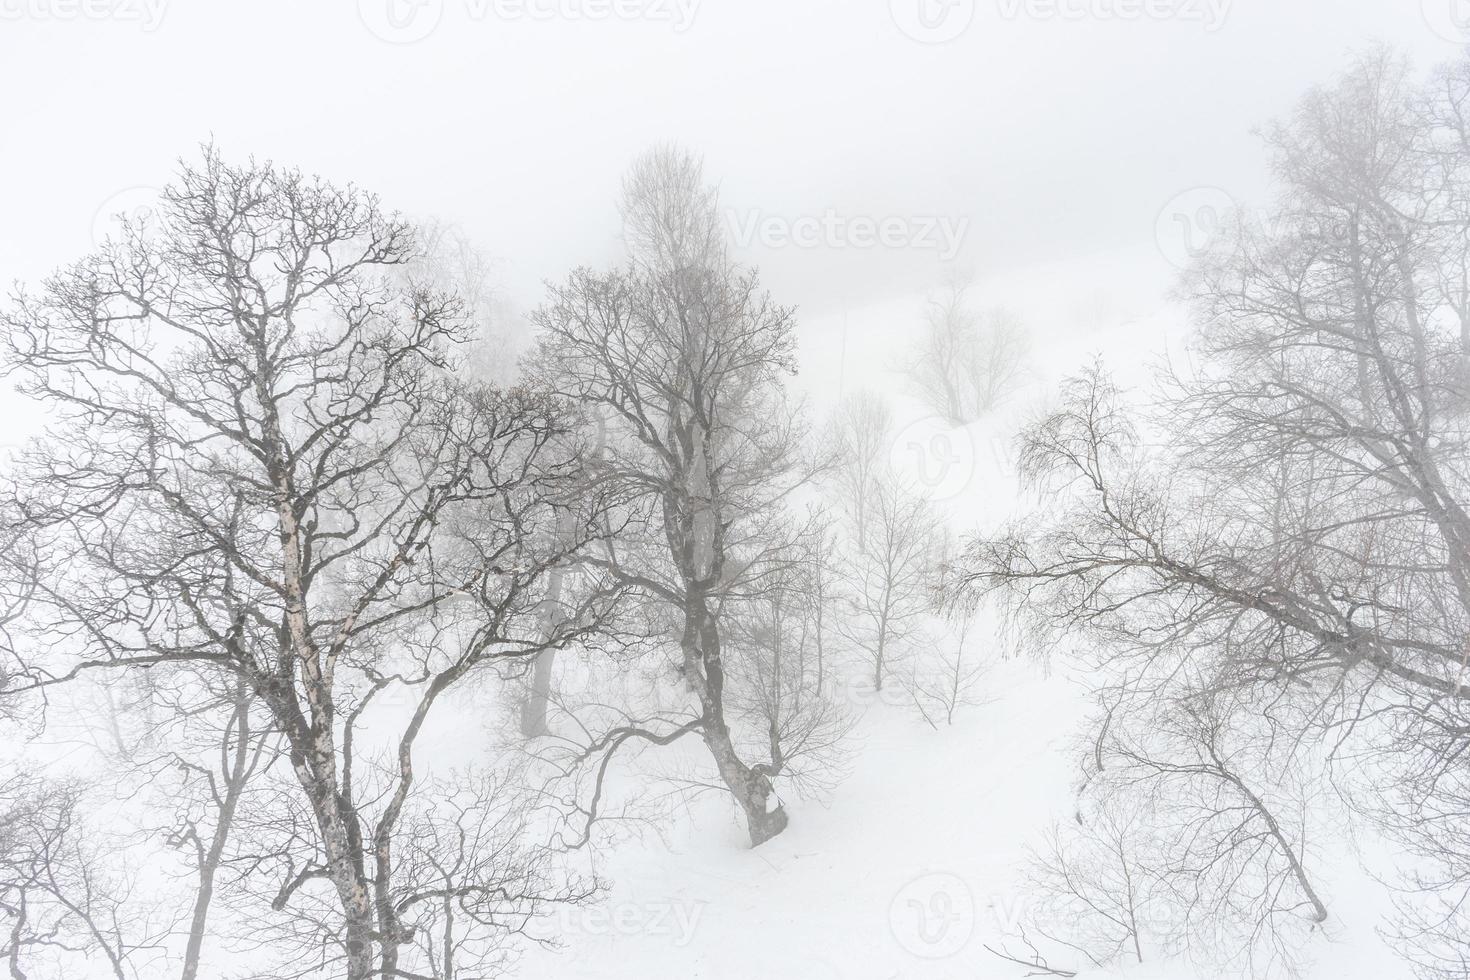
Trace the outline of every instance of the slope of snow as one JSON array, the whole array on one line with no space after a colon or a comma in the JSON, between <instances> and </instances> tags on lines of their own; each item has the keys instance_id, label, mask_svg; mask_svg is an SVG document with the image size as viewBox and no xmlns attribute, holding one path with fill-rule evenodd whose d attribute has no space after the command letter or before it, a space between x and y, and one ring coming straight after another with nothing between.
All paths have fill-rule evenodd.
<instances>
[{"instance_id":1,"label":"slope of snow","mask_svg":"<svg viewBox=\"0 0 1470 980\"><path fill-rule=\"evenodd\" d=\"M952 728L930 729L911 706L895 702L866 705L853 735L852 772L823 803L787 799L792 824L781 836L752 851L732 804L720 793L707 794L660 839L623 841L599 853L597 870L611 886L595 906L568 910L540 928L559 948L530 950L520 962L516 975L569 980L641 980L678 977L731 980L1001 980L1030 975L1026 967L1000 960L986 945L1023 949L1015 935L1028 913L1027 852L1051 825L1073 820L1078 736L1084 714L1085 684L1065 678L1066 658L1057 656L1053 675L1029 658L1001 659L1002 634L990 624L972 636L989 666L977 692L985 702L959 710ZM905 358L906 330L916 329L923 297L898 297L884 307L810 319L804 324L801 386L823 412L842 395L867 386L886 393L896 405L893 465L908 470L915 488L948 514L956 534L992 526L1035 504L1017 487L1013 439L1019 426L1054 400L1057 383L1107 350L1107 366L1125 386L1145 386L1163 356L1188 357L1177 347L1187 321L1178 306L1142 295L1114 296L1102 289L1044 287L1073 281L1072 270L1044 270L1033 283L986 283L976 296L988 302L1018 302L1033 330L1034 375L1008 406L974 425L950 431L903 390L894 368ZM1366 872L1351 837L1342 830L1313 842L1314 874L1325 885L1332 917L1303 956L1302 980L1405 980L1411 973L1377 935L1390 909L1386 889ZM1178 962L1150 962L1100 970L1053 955L1054 966L1079 970L1079 980L1216 980L1220 970ZM707 765L695 747L682 763ZM1372 852L1380 871L1393 865Z\"/></svg>"},{"instance_id":2,"label":"slope of snow","mask_svg":"<svg viewBox=\"0 0 1470 980\"><path fill-rule=\"evenodd\" d=\"M1012 662L992 672L985 682L1005 685L1005 696L960 711L953 727L933 731L910 710L878 703L869 708L854 737L861 742L852 771L825 806L794 801L790 829L758 850L746 847L743 831L723 801L709 796L682 822L668 847L654 840L614 849L603 871L613 882L602 911L580 910L561 916L562 951L536 951L521 963L522 975L567 978L695 977L722 980L768 977L974 978L999 969L981 944L1003 930L1019 890L1015 878L1025 845L1053 813L1065 813L1071 772L1070 734L1079 713L1076 689L1060 678L1042 679L1028 666Z\"/></svg>"},{"instance_id":3,"label":"slope of snow","mask_svg":"<svg viewBox=\"0 0 1470 980\"><path fill-rule=\"evenodd\" d=\"M783 835L752 851L732 808L714 793L703 798L663 841L651 838L610 847L600 871L612 885L597 905L565 911L545 928L559 937L560 949L532 949L521 961L516 975L574 980L638 980L679 977L721 980L986 980L1024 977L1026 968L1001 961L984 948L1012 938L1026 913L1025 851L1052 822L1070 820L1076 756L1073 741L1082 717L1081 685L1013 659L992 667L982 685L987 702L960 710L953 727L934 731L903 706L873 704L853 735L859 741L851 774L824 805L788 800L793 822ZM1364 880L1348 841L1326 848L1338 903L1326 934L1316 942L1303 980L1396 980L1409 974L1375 935L1381 890ZM1176 962L1081 972L1082 980L1213 980L1212 975Z\"/></svg>"}]
</instances>

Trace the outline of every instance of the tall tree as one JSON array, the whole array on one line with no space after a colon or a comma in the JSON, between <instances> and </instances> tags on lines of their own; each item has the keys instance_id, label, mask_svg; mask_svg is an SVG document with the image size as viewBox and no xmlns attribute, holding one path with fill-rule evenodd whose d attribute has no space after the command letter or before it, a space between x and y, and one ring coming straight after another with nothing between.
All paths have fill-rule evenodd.
<instances>
[{"instance_id":1,"label":"tall tree","mask_svg":"<svg viewBox=\"0 0 1470 980\"><path fill-rule=\"evenodd\" d=\"M698 703L695 713L665 731L629 726L597 744L605 749L633 740L667 742L696 732L708 748L724 784L744 812L751 839L756 846L782 831L789 819L774 795L773 780L784 770L780 749L762 737L768 759L746 762L727 692L732 681L725 651L728 617L747 594L764 589L772 572L794 560L779 518L793 487L803 478L801 419L787 402L783 379L794 371L791 310L771 303L754 274L734 265L726 255L713 191L705 185L699 162L679 150L661 148L640 159L625 182L623 211L632 260L627 268L606 273L579 270L558 287L534 317L542 331L536 372L549 389L605 412L610 421L597 481L619 497L632 515L614 549L595 561L646 599L653 617L668 624L678 648L678 673Z\"/></svg>"},{"instance_id":2,"label":"tall tree","mask_svg":"<svg viewBox=\"0 0 1470 980\"><path fill-rule=\"evenodd\" d=\"M164 192L154 228L125 227L119 241L48 278L39 294L20 293L3 319L11 369L56 422L24 455L13 489L22 530L38 552L29 639L7 651L8 697L95 673L208 668L245 687L282 738L313 832L281 890L282 904L324 882L337 908L324 940L349 980L398 975L400 950L411 941L394 842L420 777L414 745L449 690L481 667L589 638L607 617L612 592L594 589L549 632L536 615L548 571L602 532L585 494L573 504L565 481L578 465L567 413L544 396L466 387L450 374L463 332L460 302L391 274L418 253L411 227L383 212L373 196L266 164L229 165L211 147ZM376 700L389 689L406 692L411 709L399 729L362 732ZM574 505L578 531L562 539L530 532L552 526Z\"/></svg>"},{"instance_id":3,"label":"tall tree","mask_svg":"<svg viewBox=\"0 0 1470 980\"><path fill-rule=\"evenodd\" d=\"M1068 384L1062 410L1032 428L1024 438L1023 471L1033 485L1054 494L1048 508L1002 534L976 542L968 558L971 585L1004 590L1033 613L1039 627L1080 627L1103 651L1109 677L1147 695L1132 703L1218 706L1224 697L1263 707L1277 738L1349 733L1362 747L1380 749L1370 794L1391 786L1385 814L1441 871L1418 884L1444 898L1443 913L1407 923L1407 943L1428 976L1461 976L1467 923L1461 898L1470 879L1470 841L1456 816L1470 797L1470 775L1463 762L1470 722L1470 688L1465 685L1470 618L1470 341L1465 268L1470 267L1469 62L1461 60L1419 87L1399 60L1381 52L1363 59L1334 84L1311 92L1290 121L1268 131L1283 195L1265 222L1240 218L1185 282L1198 316L1199 370L1172 380L1159 399L1160 420L1138 412L1098 369ZM1311 895L1314 916L1326 905Z\"/></svg>"}]
</instances>

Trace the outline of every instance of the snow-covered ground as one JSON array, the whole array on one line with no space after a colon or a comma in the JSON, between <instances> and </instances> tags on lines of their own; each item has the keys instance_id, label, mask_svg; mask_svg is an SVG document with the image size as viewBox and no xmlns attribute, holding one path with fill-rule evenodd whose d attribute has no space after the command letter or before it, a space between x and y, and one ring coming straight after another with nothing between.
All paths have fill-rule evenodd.
<instances>
[{"instance_id":1,"label":"snow-covered ground","mask_svg":"<svg viewBox=\"0 0 1470 980\"><path fill-rule=\"evenodd\" d=\"M856 731L852 772L824 804L788 800L793 822L781 836L753 851L728 804L711 793L678 822L667 843L653 838L612 850L602 871L613 882L604 902L560 916L563 949L535 952L521 963L523 975L574 978L693 977L716 979L873 977L962 978L993 967L981 944L1004 932L1019 890L1018 867L1031 834L1067 807L1071 762L1068 742L1080 709L1075 687L1059 677L1044 678L1029 665L1010 661L991 670L983 684L985 702L960 710L953 727L932 730L910 707L876 702L868 707Z\"/></svg>"},{"instance_id":2,"label":"snow-covered ground","mask_svg":"<svg viewBox=\"0 0 1470 980\"><path fill-rule=\"evenodd\" d=\"M560 936L560 948L531 950L519 963L519 976L578 980L636 980L683 977L717 980L997 980L1027 976L1027 969L999 960L984 947L1014 940L1027 912L1026 850L1052 822L1070 819L1076 756L1071 743L1082 717L1081 685L1032 662L1012 659L992 665L981 685L983 702L961 710L952 727L933 730L909 707L878 702L867 708L857 729L852 772L823 805L788 801L793 820L787 832L758 849L750 849L736 815L725 800L711 793L678 819L665 841L653 836L608 850L599 870L612 885L599 903L563 912L545 927ZM1321 869L1336 885L1332 922L1312 947L1303 980L1397 980L1410 974L1376 935L1383 891L1366 878L1349 840L1322 849L1331 866ZM1213 980L1211 974L1178 961L1081 972L1083 980ZM1054 956L1055 967L1079 967Z\"/></svg>"},{"instance_id":3,"label":"snow-covered ground","mask_svg":"<svg viewBox=\"0 0 1470 980\"><path fill-rule=\"evenodd\" d=\"M1021 651L994 623L983 623L971 636L986 669L971 705L960 708L951 727L931 728L901 694L877 698L861 684L851 694L859 717L850 742L850 774L821 802L787 799L792 824L782 835L753 851L729 797L708 792L659 833L620 842L597 855L597 870L610 886L598 903L565 911L539 928L557 943L525 953L516 974L570 980L638 980L679 977L719 980L1001 980L1029 976L1027 967L1003 961L985 947L1024 949L1017 936L1036 897L1025 876L1028 851L1052 825L1073 820L1086 687L1062 652ZM983 302L1021 307L1036 353L1030 385L1000 410L965 429L951 430L905 394L893 370L904 354L903 332L892 325L917 322L924 297L909 295L876 308L803 320L801 381L818 413L858 387L882 390L895 406L894 467L909 467L914 486L945 510L957 535L992 526L1033 503L1017 491L1013 441L1020 425L1052 401L1058 382L1099 355L1124 385L1144 387L1164 356L1181 357L1188 319L1178 307L1144 291L1131 297L1091 288L1078 269L1037 269L1031 281L976 284ZM1303 954L1301 980L1399 980L1411 974L1377 933L1390 909L1387 889L1365 870L1364 848L1380 873L1392 866L1344 831L1316 847L1314 872L1329 885L1332 918ZM1179 959L1099 969L1052 946L1050 962L1087 980L1215 980L1220 970ZM663 750L698 767L702 747L691 744ZM1047 281L1072 284L1060 290L1040 288Z\"/></svg>"},{"instance_id":4,"label":"snow-covered ground","mask_svg":"<svg viewBox=\"0 0 1470 980\"><path fill-rule=\"evenodd\" d=\"M859 684L846 689L858 718L848 747L849 772L821 801L788 796L789 829L754 850L727 794L707 793L644 836L621 839L593 854L594 869L609 888L589 905L565 908L534 927L552 943L523 951L514 976L609 980L687 977L705 980L997 980L1027 976L1027 968L1000 959L986 947L1021 949L1016 937L1035 898L1026 877L1026 855L1051 825L1072 820L1085 686L1061 651L1047 659L1016 648L998 629L982 628L970 640L986 667L973 704L960 707L952 726L930 727L900 693L881 699ZM1053 396L1057 381L1102 351L1129 384L1146 384L1145 364L1170 348L1182 333L1183 316L1166 304L1087 294L1056 291L1022 310L1032 331L1037 371L1028 389L1004 409L963 430L948 430L902 391L891 370L903 348L893 323L915 322L924 298L908 296L881 308L815 318L803 324L803 384L817 417L842 394L867 385L894 394L897 426L893 465L913 467L919 488L945 509L957 534L992 525L1028 502L1017 493L1012 442L1020 424ZM1345 832L1316 845L1314 872L1326 881L1332 918L1306 952L1302 980L1398 980L1410 974L1377 934L1388 910L1388 891L1371 877L1356 841ZM497 739L479 690L422 743L426 754L442 764L493 760L514 747ZM1082 980L1212 980L1218 975L1178 960L1099 970L1053 954L1053 966L1078 970ZM693 742L659 751L670 769L708 764ZM55 730L58 751L84 740ZM634 781L639 767L620 764L620 779ZM1070 279L1066 269L1037 275ZM1390 864L1373 852L1374 871Z\"/></svg>"}]
</instances>

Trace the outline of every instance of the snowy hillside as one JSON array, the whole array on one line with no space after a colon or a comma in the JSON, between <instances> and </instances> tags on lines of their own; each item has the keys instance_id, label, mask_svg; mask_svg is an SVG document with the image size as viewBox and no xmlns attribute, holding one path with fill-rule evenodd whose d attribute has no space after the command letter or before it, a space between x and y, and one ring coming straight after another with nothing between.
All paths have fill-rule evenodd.
<instances>
[{"instance_id":1,"label":"snowy hillside","mask_svg":"<svg viewBox=\"0 0 1470 980\"><path fill-rule=\"evenodd\" d=\"M0 80L9 83L0 200L0 358L0 978L22 980L1470 980L1470 0L351 0L319 6L284 0L0 0Z\"/></svg>"},{"instance_id":2,"label":"snowy hillside","mask_svg":"<svg viewBox=\"0 0 1470 980\"><path fill-rule=\"evenodd\" d=\"M872 704L863 715L854 770L826 805L796 806L789 831L756 851L745 846L735 815L724 802L709 798L678 820L667 842L655 839L618 847L601 868L613 885L603 901L557 915L546 927L562 948L530 951L519 964L525 975L584 980L641 980L648 977L687 977L705 980L1005 980L1028 976L1028 969L999 960L984 947L1025 949L1016 941L1027 911L1026 850L1051 822L1073 819L1076 727L1081 715L1077 686L1060 676L1047 677L1034 665L1013 661L994 664L980 685L986 702L963 710L952 728L930 729L905 705ZM1359 888L1334 909L1334 921L1311 949L1313 962L1302 974L1304 980L1397 980L1410 974L1375 933L1382 892L1361 879L1352 843L1344 838L1323 846L1321 857L1332 877ZM1212 974L1176 961L1079 972L1087 980L1213 980ZM1086 961L1055 959L1053 966L1077 968Z\"/></svg>"}]
</instances>

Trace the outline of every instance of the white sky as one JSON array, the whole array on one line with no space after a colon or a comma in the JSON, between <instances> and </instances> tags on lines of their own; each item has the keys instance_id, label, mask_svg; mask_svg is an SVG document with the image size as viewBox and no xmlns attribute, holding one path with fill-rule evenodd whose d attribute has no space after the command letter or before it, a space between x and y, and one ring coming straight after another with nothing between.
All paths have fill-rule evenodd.
<instances>
[{"instance_id":1,"label":"white sky","mask_svg":"<svg viewBox=\"0 0 1470 980\"><path fill-rule=\"evenodd\" d=\"M1156 317L1173 271L1154 229L1174 195L1205 185L1249 201L1262 196L1268 168L1252 128L1288 110L1305 88L1340 71L1352 53L1379 39L1405 51L1421 69L1455 55L1449 0L1126 0L615 0L651 10L649 18L505 17L492 4L575 9L579 0L280 0L0 0L0 281L33 280L89 248L100 210L127 206L169 178L176 158L212 135L227 155L267 157L378 191L389 208L453 221L500 262L500 285L521 308L537 303L540 282L580 263L605 264L618 253L618 177L640 149L671 138L704 153L735 227L756 220L903 218L916 233L933 217L967 229L953 264L973 270L983 294L1087 339ZM917 301L948 268L934 247L858 248L842 237L830 246L745 248L779 298L802 309L807 357L817 372L829 370L845 314L869 335L867 359L880 363L889 353L872 335L901 338L913 325ZM920 43L901 30L921 3L968 28L947 43ZM434 27L416 43L388 44L371 31L393 12L408 18L408 33ZM1180 12L1167 19L1122 19L1118 3ZM1218 3L1229 5L1214 31L1200 21ZM682 31L671 20L679 3L696 6Z\"/></svg>"}]
</instances>

